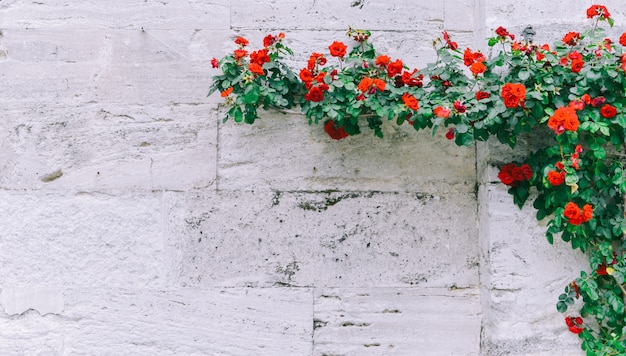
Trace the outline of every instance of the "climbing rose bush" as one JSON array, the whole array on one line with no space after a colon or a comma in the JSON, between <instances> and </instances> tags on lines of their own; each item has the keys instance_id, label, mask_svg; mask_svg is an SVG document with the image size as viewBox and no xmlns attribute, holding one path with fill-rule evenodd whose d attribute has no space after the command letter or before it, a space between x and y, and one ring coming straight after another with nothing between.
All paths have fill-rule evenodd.
<instances>
[{"instance_id":1,"label":"climbing rose bush","mask_svg":"<svg viewBox=\"0 0 626 356\"><path fill-rule=\"evenodd\" d=\"M519 141L532 142L526 155L517 162L506 162L496 177L507 187L515 204L522 208L531 199L538 220L547 222L546 237L550 244L558 237L589 256L589 269L572 278L558 297L555 309L566 314L564 327L583 340L581 346L590 355L625 355L626 351L625 281L626 277L624 197L626 193L625 153L626 115L626 32L615 40L607 37L601 24L614 25L609 11L604 5L593 5L586 10L589 28L568 32L552 44L540 44L516 36L503 27L498 27L487 41L490 54L469 48L461 48L446 31L434 43L437 59L420 70L408 67L403 60L378 52L370 42L371 32L349 28L347 41L336 40L308 55L308 60L295 73L282 62L282 55L292 53L283 43L284 35L266 37L261 49L250 52L246 38L236 38L233 53L210 62L223 73L213 77L211 92L219 91L225 99L226 117L252 124L258 116L258 108L284 109L299 105L310 124L322 122L325 131L333 140L344 140L367 129L382 138L384 124L410 125L416 130L428 129L436 136L441 128L445 137L461 147L492 138L514 148Z\"/></svg>"}]
</instances>

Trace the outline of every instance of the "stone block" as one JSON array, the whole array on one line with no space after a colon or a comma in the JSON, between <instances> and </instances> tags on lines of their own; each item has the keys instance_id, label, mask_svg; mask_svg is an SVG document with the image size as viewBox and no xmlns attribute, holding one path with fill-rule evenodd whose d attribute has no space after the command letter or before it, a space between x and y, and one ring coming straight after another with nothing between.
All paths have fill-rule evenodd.
<instances>
[{"instance_id":1,"label":"stone block","mask_svg":"<svg viewBox=\"0 0 626 356\"><path fill-rule=\"evenodd\" d=\"M238 125L230 121L221 126L219 134L220 149L218 157L218 188L229 190L271 189L284 191L339 190L370 191L401 191L431 193L473 192L475 176L474 152L473 148L460 148L443 137L444 133L441 129L433 139L429 132L417 132L407 125L399 126L390 122L383 126L385 136L382 140L374 136L371 130L364 128L362 134L334 142L324 131L322 123L308 127L306 118L301 115L266 114L253 125Z\"/></svg>"},{"instance_id":2,"label":"stone block","mask_svg":"<svg viewBox=\"0 0 626 356\"><path fill-rule=\"evenodd\" d=\"M33 285L56 287L69 286L96 286L109 287L126 286L141 287L149 286L153 287L165 285L163 267L164 250L159 196L153 194L116 196L89 193L59 194L29 191L1 190L0 195L0 219L3 223L3 232L0 238L0 257L3 267L0 271L0 286L9 288Z\"/></svg>"},{"instance_id":3,"label":"stone block","mask_svg":"<svg viewBox=\"0 0 626 356\"><path fill-rule=\"evenodd\" d=\"M273 1L265 0L250 2L233 2L231 15L233 28L240 29L273 29L280 28L306 30L343 30L350 26L357 28L367 28L373 30L401 29L408 30L422 30L429 27L438 26L443 19L443 2L416 2L408 0L389 0L372 2L361 0L349 2L345 1L339 2L330 0L293 2L288 0Z\"/></svg>"},{"instance_id":4,"label":"stone block","mask_svg":"<svg viewBox=\"0 0 626 356\"><path fill-rule=\"evenodd\" d=\"M220 192L204 194L167 193L165 198L168 234L168 260L175 261L172 271L183 286L252 286L259 287L280 285L326 287L374 287L389 286L454 287L464 288L478 285L478 252L474 196L469 194L429 195L402 193L347 192L326 193L254 192Z\"/></svg>"},{"instance_id":5,"label":"stone block","mask_svg":"<svg viewBox=\"0 0 626 356\"><path fill-rule=\"evenodd\" d=\"M485 350L490 354L498 355L503 354L525 355L537 352L549 352L557 349L569 355L582 355L578 338L569 332L564 322L565 316L556 310L556 302L566 286L579 276L582 269L588 271L588 262L586 256L579 251L575 251L566 243L556 238L553 246L548 243L545 236L545 228L534 217L534 209L527 204L521 211L514 205L504 186L500 184L481 185L480 200L480 230L482 245L482 254L486 260L481 263L481 284L483 289L484 337Z\"/></svg>"},{"instance_id":6,"label":"stone block","mask_svg":"<svg viewBox=\"0 0 626 356\"><path fill-rule=\"evenodd\" d=\"M216 139L215 108L208 105L158 107L130 106L119 108L113 105L92 104L75 107L45 105L29 109L19 108L5 111L5 119L0 125L4 128L0 145L0 167L4 167L0 174L0 185L7 188L20 189L34 189L108 191L170 189L177 190L210 187L215 183L216 151Z\"/></svg>"},{"instance_id":7,"label":"stone block","mask_svg":"<svg viewBox=\"0 0 626 356\"><path fill-rule=\"evenodd\" d=\"M168 2L152 0L116 0L104 2L96 0L89 0L78 2L67 0L43 0L35 2L10 1L0 4L0 10L3 14L3 28L68 28L72 29L83 28L145 29L227 29L230 25L230 2L226 0L213 0L209 1L197 0Z\"/></svg>"},{"instance_id":8,"label":"stone block","mask_svg":"<svg viewBox=\"0 0 626 356\"><path fill-rule=\"evenodd\" d=\"M50 314L43 317L35 312L28 312L18 317L8 318L0 312L0 353L5 355L22 354L69 354L200 355L275 355L279 354L306 355L311 353L312 327L312 291L308 289L278 288L249 289L245 288L210 289L204 290L188 289L168 291L160 291L148 289L89 289L70 288L65 291L66 299L65 311L57 315Z\"/></svg>"},{"instance_id":9,"label":"stone block","mask_svg":"<svg viewBox=\"0 0 626 356\"><path fill-rule=\"evenodd\" d=\"M361 288L316 289L314 309L314 355L479 355L481 324L481 315L478 289L453 290L434 288L423 289L415 288Z\"/></svg>"}]
</instances>

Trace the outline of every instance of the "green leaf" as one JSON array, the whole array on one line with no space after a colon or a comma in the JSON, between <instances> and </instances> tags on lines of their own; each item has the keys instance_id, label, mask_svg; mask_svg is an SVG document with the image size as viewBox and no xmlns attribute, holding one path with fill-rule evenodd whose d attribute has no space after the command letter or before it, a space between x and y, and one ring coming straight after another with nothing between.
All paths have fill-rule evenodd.
<instances>
[{"instance_id":1,"label":"green leaf","mask_svg":"<svg viewBox=\"0 0 626 356\"><path fill-rule=\"evenodd\" d=\"M531 73L529 71L523 70L518 73L518 77L521 81L525 81L530 77Z\"/></svg>"},{"instance_id":2,"label":"green leaf","mask_svg":"<svg viewBox=\"0 0 626 356\"><path fill-rule=\"evenodd\" d=\"M568 307L566 303L562 301L559 301L556 305L557 311L561 313L565 313L567 311Z\"/></svg>"},{"instance_id":3,"label":"green leaf","mask_svg":"<svg viewBox=\"0 0 626 356\"><path fill-rule=\"evenodd\" d=\"M621 298L618 297L614 292L609 290L604 295L612 309L619 314L623 314L624 310L624 304Z\"/></svg>"}]
</instances>

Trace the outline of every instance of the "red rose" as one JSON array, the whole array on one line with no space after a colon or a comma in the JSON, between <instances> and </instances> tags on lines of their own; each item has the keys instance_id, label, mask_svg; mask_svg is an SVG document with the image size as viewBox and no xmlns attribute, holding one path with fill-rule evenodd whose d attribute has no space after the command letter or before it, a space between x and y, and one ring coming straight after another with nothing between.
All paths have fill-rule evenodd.
<instances>
[{"instance_id":1,"label":"red rose","mask_svg":"<svg viewBox=\"0 0 626 356\"><path fill-rule=\"evenodd\" d=\"M319 102L323 100L324 96L323 90L317 86L313 86L315 87L311 87L311 88L307 94L305 94L305 100L315 102Z\"/></svg>"},{"instance_id":2,"label":"red rose","mask_svg":"<svg viewBox=\"0 0 626 356\"><path fill-rule=\"evenodd\" d=\"M521 168L523 176L523 177L525 180L529 180L533 177L533 173L531 168L529 164L522 164L520 168Z\"/></svg>"},{"instance_id":3,"label":"red rose","mask_svg":"<svg viewBox=\"0 0 626 356\"><path fill-rule=\"evenodd\" d=\"M446 43L446 44L451 50L455 50L458 48L458 44L455 42L451 41L448 33L446 32L448 31L444 31L443 34L443 38Z\"/></svg>"},{"instance_id":4,"label":"red rose","mask_svg":"<svg viewBox=\"0 0 626 356\"><path fill-rule=\"evenodd\" d=\"M514 35L509 33L504 27L500 26L495 31L495 32L498 36L502 38L507 37L507 36L511 38L511 40L514 40Z\"/></svg>"},{"instance_id":5,"label":"red rose","mask_svg":"<svg viewBox=\"0 0 626 356\"><path fill-rule=\"evenodd\" d=\"M234 42L242 47L244 47L249 44L249 41L246 39L242 37L237 37Z\"/></svg>"},{"instance_id":6,"label":"red rose","mask_svg":"<svg viewBox=\"0 0 626 356\"><path fill-rule=\"evenodd\" d=\"M380 66L385 66L390 63L391 59L389 56L385 55L381 55L376 58L375 65Z\"/></svg>"},{"instance_id":7,"label":"red rose","mask_svg":"<svg viewBox=\"0 0 626 356\"><path fill-rule=\"evenodd\" d=\"M403 65L402 61L398 59L398 60L395 61L388 64L387 67L388 77L393 77L401 73L403 69Z\"/></svg>"},{"instance_id":8,"label":"red rose","mask_svg":"<svg viewBox=\"0 0 626 356\"><path fill-rule=\"evenodd\" d=\"M620 36L619 41L619 42L622 46L626 46L626 32L625 32Z\"/></svg>"},{"instance_id":9,"label":"red rose","mask_svg":"<svg viewBox=\"0 0 626 356\"><path fill-rule=\"evenodd\" d=\"M450 109L441 107L442 106L439 106L434 109L434 114L439 117L446 119L449 117L451 112Z\"/></svg>"},{"instance_id":10,"label":"red rose","mask_svg":"<svg viewBox=\"0 0 626 356\"><path fill-rule=\"evenodd\" d=\"M263 42L264 47L268 47L274 44L277 40L278 39L274 36L270 34L268 34L268 35L264 37Z\"/></svg>"},{"instance_id":11,"label":"red rose","mask_svg":"<svg viewBox=\"0 0 626 356\"><path fill-rule=\"evenodd\" d=\"M606 99L603 97L598 97L591 99L591 105L594 107L598 107L606 102Z\"/></svg>"},{"instance_id":12,"label":"red rose","mask_svg":"<svg viewBox=\"0 0 626 356\"><path fill-rule=\"evenodd\" d=\"M402 95L402 100L407 107L413 110L418 110L419 108L418 100L412 95L408 93L406 93Z\"/></svg>"},{"instance_id":13,"label":"red rose","mask_svg":"<svg viewBox=\"0 0 626 356\"><path fill-rule=\"evenodd\" d=\"M561 107L556 110L553 115L549 118L548 123L548 127L554 131L558 135L562 134L565 130L574 131L578 129L579 124L579 120L574 109L568 106L569 107Z\"/></svg>"},{"instance_id":14,"label":"red rose","mask_svg":"<svg viewBox=\"0 0 626 356\"><path fill-rule=\"evenodd\" d=\"M582 213L583 221L586 222L592 219L593 217L593 208L590 204L586 204L583 206Z\"/></svg>"},{"instance_id":15,"label":"red rose","mask_svg":"<svg viewBox=\"0 0 626 356\"><path fill-rule=\"evenodd\" d=\"M248 52L246 50L238 49L239 50L235 50L234 53L235 60L238 61L242 58L246 56L247 56Z\"/></svg>"},{"instance_id":16,"label":"red rose","mask_svg":"<svg viewBox=\"0 0 626 356\"><path fill-rule=\"evenodd\" d=\"M581 69L582 69L584 65L584 61L581 59L576 59L572 61L571 68L572 72L577 73L579 73Z\"/></svg>"},{"instance_id":17,"label":"red rose","mask_svg":"<svg viewBox=\"0 0 626 356\"><path fill-rule=\"evenodd\" d=\"M349 135L350 134L346 133L343 127L337 127L334 121L332 120L328 120L324 126L324 128L327 133L332 139L339 140L348 137Z\"/></svg>"},{"instance_id":18,"label":"red rose","mask_svg":"<svg viewBox=\"0 0 626 356\"><path fill-rule=\"evenodd\" d=\"M587 18L592 18L596 16L598 16L601 18L606 19L610 18L610 14L606 7L602 5L592 5L591 7L587 9L586 14L587 14Z\"/></svg>"},{"instance_id":19,"label":"red rose","mask_svg":"<svg viewBox=\"0 0 626 356\"><path fill-rule=\"evenodd\" d=\"M455 110L459 113L465 113L466 109L466 106L461 103L462 102L458 100L454 102L453 106Z\"/></svg>"},{"instance_id":20,"label":"red rose","mask_svg":"<svg viewBox=\"0 0 626 356\"><path fill-rule=\"evenodd\" d=\"M313 75L309 69L305 68L301 69L301 70L299 75L301 80L305 83L311 83L313 80Z\"/></svg>"},{"instance_id":21,"label":"red rose","mask_svg":"<svg viewBox=\"0 0 626 356\"><path fill-rule=\"evenodd\" d=\"M480 101L480 100L491 97L490 96L490 93L481 91L478 91L476 94L476 100Z\"/></svg>"},{"instance_id":22,"label":"red rose","mask_svg":"<svg viewBox=\"0 0 626 356\"><path fill-rule=\"evenodd\" d=\"M454 129L453 128L449 128L449 129L445 136L448 140L450 140L454 139L455 135Z\"/></svg>"},{"instance_id":23,"label":"red rose","mask_svg":"<svg viewBox=\"0 0 626 356\"><path fill-rule=\"evenodd\" d=\"M601 108L600 112L603 117L608 119L612 118L616 116L617 112L616 108L611 105L607 104L606 104Z\"/></svg>"},{"instance_id":24,"label":"red rose","mask_svg":"<svg viewBox=\"0 0 626 356\"><path fill-rule=\"evenodd\" d=\"M380 91L384 91L386 86L386 82L380 79L376 78L375 80L374 78L374 84L376 88Z\"/></svg>"},{"instance_id":25,"label":"red rose","mask_svg":"<svg viewBox=\"0 0 626 356\"><path fill-rule=\"evenodd\" d=\"M585 103L581 100L572 100L568 105L568 106L577 111L584 109Z\"/></svg>"},{"instance_id":26,"label":"red rose","mask_svg":"<svg viewBox=\"0 0 626 356\"><path fill-rule=\"evenodd\" d=\"M364 77L360 82L358 86L358 88L361 92L365 92L374 84L374 80L368 77Z\"/></svg>"},{"instance_id":27,"label":"red rose","mask_svg":"<svg viewBox=\"0 0 626 356\"><path fill-rule=\"evenodd\" d=\"M218 62L217 58L212 58L211 61L212 68L218 68L219 66L219 60Z\"/></svg>"},{"instance_id":28,"label":"red rose","mask_svg":"<svg viewBox=\"0 0 626 356\"><path fill-rule=\"evenodd\" d=\"M268 54L268 50L267 49L263 49L261 50L252 52L250 56L251 63L252 62L259 64L257 65L262 65L265 63L270 62L270 58Z\"/></svg>"},{"instance_id":29,"label":"red rose","mask_svg":"<svg viewBox=\"0 0 626 356\"><path fill-rule=\"evenodd\" d=\"M580 38L580 33L576 32L569 32L564 36L562 40L565 44L572 45L576 45L576 44Z\"/></svg>"},{"instance_id":30,"label":"red rose","mask_svg":"<svg viewBox=\"0 0 626 356\"><path fill-rule=\"evenodd\" d=\"M593 218L593 207L589 204L584 205L582 211L578 205L572 202L568 202L565 207L563 213L564 217L567 218L569 223L573 225L579 225L585 222L587 222Z\"/></svg>"},{"instance_id":31,"label":"red rose","mask_svg":"<svg viewBox=\"0 0 626 356\"><path fill-rule=\"evenodd\" d=\"M481 62L474 62L470 67L470 71L476 76L479 74L484 73L486 70L486 66Z\"/></svg>"},{"instance_id":32,"label":"red rose","mask_svg":"<svg viewBox=\"0 0 626 356\"><path fill-rule=\"evenodd\" d=\"M221 97L226 97L232 93L233 92L233 88L232 86L228 88L222 92L221 93Z\"/></svg>"},{"instance_id":33,"label":"red rose","mask_svg":"<svg viewBox=\"0 0 626 356\"><path fill-rule=\"evenodd\" d=\"M334 41L329 47L330 52L331 56L338 57L344 57L346 53L347 46L343 43L338 41Z\"/></svg>"},{"instance_id":34,"label":"red rose","mask_svg":"<svg viewBox=\"0 0 626 356\"><path fill-rule=\"evenodd\" d=\"M307 68L312 71L315 69L316 65L318 65L322 66L326 64L326 58L322 55L324 54L314 53L316 52L312 53L309 59L307 64Z\"/></svg>"},{"instance_id":35,"label":"red rose","mask_svg":"<svg viewBox=\"0 0 626 356\"><path fill-rule=\"evenodd\" d=\"M526 94L526 87L522 84L506 83L503 87L501 91L501 95L504 100L505 106L508 108L515 108L524 102Z\"/></svg>"},{"instance_id":36,"label":"red rose","mask_svg":"<svg viewBox=\"0 0 626 356\"><path fill-rule=\"evenodd\" d=\"M255 63L251 63L248 65L248 69L253 73L261 76L265 75L265 73L263 69L259 64Z\"/></svg>"},{"instance_id":37,"label":"red rose","mask_svg":"<svg viewBox=\"0 0 626 356\"><path fill-rule=\"evenodd\" d=\"M422 87L423 83L422 81L423 77L423 74L419 74L417 77L413 76L417 73L417 69L415 69L411 72L405 71L402 74L401 79L404 84L413 87L417 86L418 87Z\"/></svg>"},{"instance_id":38,"label":"red rose","mask_svg":"<svg viewBox=\"0 0 626 356\"><path fill-rule=\"evenodd\" d=\"M564 183L565 179L565 172L549 171L547 177L548 180L552 186L558 186Z\"/></svg>"}]
</instances>

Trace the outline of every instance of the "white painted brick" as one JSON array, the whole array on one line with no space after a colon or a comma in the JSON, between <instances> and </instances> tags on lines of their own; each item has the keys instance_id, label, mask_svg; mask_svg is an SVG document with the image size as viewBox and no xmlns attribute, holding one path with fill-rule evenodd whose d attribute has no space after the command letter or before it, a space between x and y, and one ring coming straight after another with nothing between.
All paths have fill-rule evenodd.
<instances>
[{"instance_id":1,"label":"white painted brick","mask_svg":"<svg viewBox=\"0 0 626 356\"><path fill-rule=\"evenodd\" d=\"M387 288L349 289L342 288L316 290L315 303L314 355L461 355L479 355L481 311L477 289L452 290L433 288L428 289L406 288Z\"/></svg>"},{"instance_id":2,"label":"white painted brick","mask_svg":"<svg viewBox=\"0 0 626 356\"><path fill-rule=\"evenodd\" d=\"M179 260L181 285L202 286L268 286L277 285L349 287L380 286L463 287L476 286L478 282L477 265L478 256L475 223L475 204L473 195L459 193L436 196L413 194L352 192L324 193L254 193L250 192L240 193L221 191L217 194L192 194L166 193L168 237L168 249L173 257L167 260Z\"/></svg>"}]
</instances>

